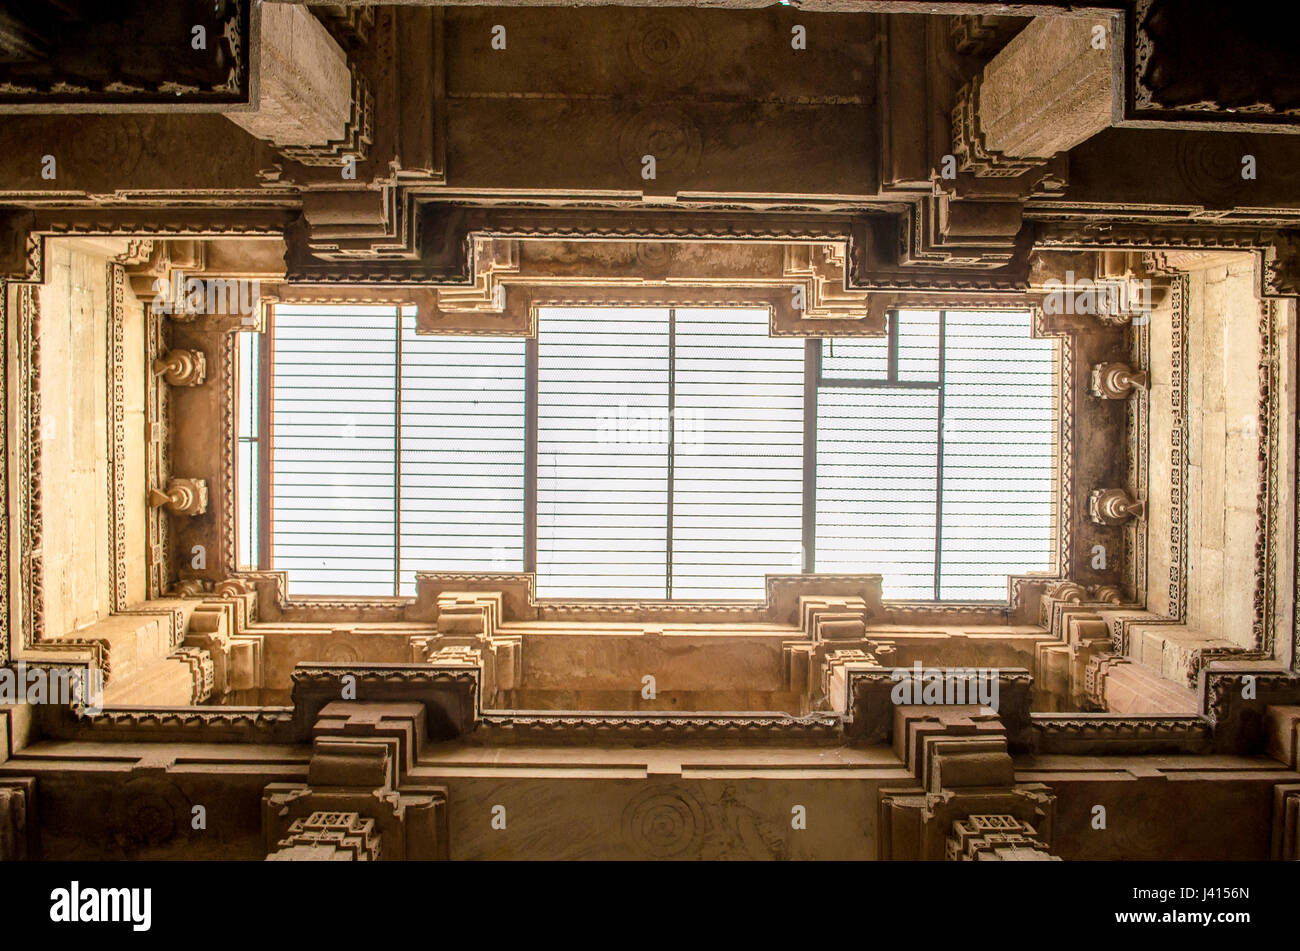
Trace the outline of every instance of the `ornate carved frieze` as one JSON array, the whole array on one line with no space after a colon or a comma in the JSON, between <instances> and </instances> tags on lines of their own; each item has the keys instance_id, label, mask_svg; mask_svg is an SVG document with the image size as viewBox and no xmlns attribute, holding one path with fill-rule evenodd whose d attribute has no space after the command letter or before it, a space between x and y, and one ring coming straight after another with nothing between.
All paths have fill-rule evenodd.
<instances>
[{"instance_id":1,"label":"ornate carved frieze","mask_svg":"<svg viewBox=\"0 0 1300 951\"><path fill-rule=\"evenodd\" d=\"M19 529L20 613L23 647L28 648L45 638L42 481L42 433L40 391L40 317L38 288L22 285L16 291L17 368L17 479Z\"/></svg>"},{"instance_id":2,"label":"ornate carved frieze","mask_svg":"<svg viewBox=\"0 0 1300 951\"><path fill-rule=\"evenodd\" d=\"M1208 749L1211 730L1210 723L1202 716L1173 714L1142 716L1128 716L1097 712L1051 713L1034 712L1031 716L1034 750L1039 753L1058 753L1078 755L1117 754L1151 754L1185 752L1199 753Z\"/></svg>"},{"instance_id":3,"label":"ornate carved frieze","mask_svg":"<svg viewBox=\"0 0 1300 951\"><path fill-rule=\"evenodd\" d=\"M934 711L938 707L923 702L925 684L930 683L942 689L944 698L957 696L959 684L967 706L979 706L978 692L972 685L971 670L963 668L924 668L918 685L914 668L861 668L849 666L845 671L850 706L846 732L855 744L866 745L897 740L896 714L903 710ZM1028 670L1021 668L1002 668L988 672L996 676L998 687L998 709L996 715L989 714L997 723L997 729L1009 735L1013 744L1022 745L1027 741L1028 720L1033 677ZM915 705L895 703L895 690L906 679L918 687Z\"/></svg>"},{"instance_id":4,"label":"ornate carved frieze","mask_svg":"<svg viewBox=\"0 0 1300 951\"><path fill-rule=\"evenodd\" d=\"M1237 751L1262 751L1267 744L1265 712L1269 706L1300 705L1300 674L1290 670L1281 669L1269 661L1231 659L1210 662L1200 672L1200 686L1205 704L1205 712L1214 726L1215 749Z\"/></svg>"},{"instance_id":5,"label":"ornate carved frieze","mask_svg":"<svg viewBox=\"0 0 1300 951\"><path fill-rule=\"evenodd\" d=\"M485 714L470 741L487 745L534 742L589 745L596 743L632 743L697 741L702 743L735 742L788 744L793 741L835 744L842 742L844 729L842 714L817 713L806 716L748 713L727 714L649 713L617 714L581 713L515 713Z\"/></svg>"}]
</instances>

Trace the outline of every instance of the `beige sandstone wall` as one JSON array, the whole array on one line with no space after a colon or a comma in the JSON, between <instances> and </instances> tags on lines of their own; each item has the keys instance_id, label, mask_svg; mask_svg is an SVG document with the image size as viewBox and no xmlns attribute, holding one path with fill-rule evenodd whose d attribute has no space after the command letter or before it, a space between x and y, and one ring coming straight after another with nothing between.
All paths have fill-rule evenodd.
<instances>
[{"instance_id":1,"label":"beige sandstone wall","mask_svg":"<svg viewBox=\"0 0 1300 951\"><path fill-rule=\"evenodd\" d=\"M1189 285L1188 344L1188 515L1188 625L1210 637L1221 637L1239 646L1252 646L1252 634L1258 482L1260 311L1252 262L1248 259L1191 273Z\"/></svg>"},{"instance_id":2,"label":"beige sandstone wall","mask_svg":"<svg viewBox=\"0 0 1300 951\"><path fill-rule=\"evenodd\" d=\"M40 290L43 534L46 637L61 637L105 617L109 611L110 572L107 368L109 283L106 258L53 240L47 244L47 282ZM142 307L128 295L125 323L125 424L127 447L128 601L141 601L145 595L144 560L145 499L144 484L144 335Z\"/></svg>"}]
</instances>

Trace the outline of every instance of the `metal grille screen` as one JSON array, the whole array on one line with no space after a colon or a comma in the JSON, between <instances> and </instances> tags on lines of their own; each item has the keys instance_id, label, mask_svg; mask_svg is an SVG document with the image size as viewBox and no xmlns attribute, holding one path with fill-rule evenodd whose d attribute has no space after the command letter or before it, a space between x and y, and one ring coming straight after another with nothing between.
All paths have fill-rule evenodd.
<instances>
[{"instance_id":1,"label":"metal grille screen","mask_svg":"<svg viewBox=\"0 0 1300 951\"><path fill-rule=\"evenodd\" d=\"M799 571L801 546L804 342L769 337L767 310L713 309L610 310L590 308L551 308L540 311L538 330L538 594L545 597L763 598L766 573Z\"/></svg>"},{"instance_id":2,"label":"metal grille screen","mask_svg":"<svg viewBox=\"0 0 1300 951\"><path fill-rule=\"evenodd\" d=\"M413 595L415 570L523 570L524 341L519 338L416 336L411 313L399 318L394 308L315 308L279 306L275 309L273 413L273 565L287 572L291 594Z\"/></svg>"},{"instance_id":3,"label":"metal grille screen","mask_svg":"<svg viewBox=\"0 0 1300 951\"><path fill-rule=\"evenodd\" d=\"M555 598L762 599L765 574L805 571L882 573L886 598L1002 601L1008 574L1051 568L1055 532L1056 346L1032 337L1027 313L903 312L891 317L887 338L813 341L769 337L766 309L542 308L537 339L416 335L413 316L387 307L277 306L269 361L270 429L253 413L258 349L239 348L242 394L238 451L240 519L259 515L255 457L269 450L269 515L272 567L287 572L292 595L413 595L415 571L536 571L539 596ZM243 533L240 561L256 560L255 537Z\"/></svg>"},{"instance_id":4,"label":"metal grille screen","mask_svg":"<svg viewBox=\"0 0 1300 951\"><path fill-rule=\"evenodd\" d=\"M882 572L884 597L929 600L1003 600L1009 575L1051 568L1054 536L1055 435L1058 423L1054 341L1032 339L1029 313L904 312L891 316L887 341L821 341L817 394L816 569L825 572Z\"/></svg>"}]
</instances>

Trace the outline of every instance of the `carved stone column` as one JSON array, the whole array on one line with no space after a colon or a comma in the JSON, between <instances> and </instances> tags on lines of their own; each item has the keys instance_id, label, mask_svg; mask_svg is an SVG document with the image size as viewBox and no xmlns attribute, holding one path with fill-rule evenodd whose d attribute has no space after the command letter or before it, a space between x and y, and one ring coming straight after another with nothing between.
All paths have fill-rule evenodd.
<instances>
[{"instance_id":1,"label":"carved stone column","mask_svg":"<svg viewBox=\"0 0 1300 951\"><path fill-rule=\"evenodd\" d=\"M953 116L953 150L963 169L984 177L1015 177L1077 145L1109 126L1112 106L1112 58L1109 22L1102 18L1037 17L987 64L983 72L962 89ZM1105 32L1100 44L1094 28L1101 26Z\"/></svg>"},{"instance_id":2,"label":"carved stone column","mask_svg":"<svg viewBox=\"0 0 1300 951\"><path fill-rule=\"evenodd\" d=\"M339 165L345 153L361 158L369 139L370 112L369 95L350 69L346 55L319 20L303 5L288 3L261 4L260 57L260 82L255 110L227 113L227 118L251 134L285 151L289 158L308 164Z\"/></svg>"}]
</instances>

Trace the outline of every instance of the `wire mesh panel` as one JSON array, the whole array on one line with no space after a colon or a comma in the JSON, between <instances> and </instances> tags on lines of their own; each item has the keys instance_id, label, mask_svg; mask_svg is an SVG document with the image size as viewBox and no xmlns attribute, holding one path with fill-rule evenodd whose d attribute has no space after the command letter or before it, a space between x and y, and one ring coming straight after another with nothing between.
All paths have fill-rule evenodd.
<instances>
[{"instance_id":1,"label":"wire mesh panel","mask_svg":"<svg viewBox=\"0 0 1300 951\"><path fill-rule=\"evenodd\" d=\"M518 571L536 567L538 596L568 598L762 599L765 575L805 569L835 573L880 572L886 598L1002 601L1008 575L1052 568L1055 531L1055 444L1059 422L1055 342L1031 338L1030 314L916 311L892 314L884 338L813 341L769 337L767 309L543 307L535 343L518 338L417 335L414 315L389 307L278 306L274 314L269 433L258 416L258 340L242 340L237 353L243 407L237 426L240 519L258 516L257 459L269 439L271 562L287 572L291 595L414 595L416 571ZM241 565L254 563L258 538L251 530L239 534Z\"/></svg>"},{"instance_id":2,"label":"wire mesh panel","mask_svg":"<svg viewBox=\"0 0 1300 951\"><path fill-rule=\"evenodd\" d=\"M940 597L952 600L1006 598L1007 575L1051 568L1054 534L1055 443L1058 418L1054 381L1055 351L1053 340L1032 340L1029 313L948 312L945 316L944 412Z\"/></svg>"},{"instance_id":3,"label":"wire mesh panel","mask_svg":"<svg viewBox=\"0 0 1300 951\"><path fill-rule=\"evenodd\" d=\"M400 498L400 595L414 596L416 571L522 571L524 551L525 339L508 337L434 336L415 334L415 315L405 315L402 322L401 359Z\"/></svg>"},{"instance_id":4,"label":"wire mesh panel","mask_svg":"<svg viewBox=\"0 0 1300 951\"><path fill-rule=\"evenodd\" d=\"M669 384L670 320L666 309L546 308L539 313L537 347L537 593L544 597L617 597L662 598L667 596Z\"/></svg>"},{"instance_id":5,"label":"wire mesh panel","mask_svg":"<svg viewBox=\"0 0 1300 951\"><path fill-rule=\"evenodd\" d=\"M286 572L290 595L393 595L395 582L397 326L393 307L352 307L344 314L319 308L281 305L275 310L273 416L273 566Z\"/></svg>"},{"instance_id":6,"label":"wire mesh panel","mask_svg":"<svg viewBox=\"0 0 1300 951\"><path fill-rule=\"evenodd\" d=\"M1058 423L1054 341L1032 339L1028 312L991 313L902 311L890 317L887 337L845 347L845 341L822 341L817 392L815 566L819 572L880 572L885 597L930 600L1003 600L1009 575L1053 567L1055 434Z\"/></svg>"},{"instance_id":7,"label":"wire mesh panel","mask_svg":"<svg viewBox=\"0 0 1300 951\"><path fill-rule=\"evenodd\" d=\"M804 342L799 339L769 337L767 309L679 309L675 311L675 342L673 388L674 422L672 508L671 596L679 598L764 599L766 574L801 571L804 401Z\"/></svg>"},{"instance_id":8,"label":"wire mesh panel","mask_svg":"<svg viewBox=\"0 0 1300 951\"><path fill-rule=\"evenodd\" d=\"M881 573L884 597L920 599L933 598L936 535L937 433L938 394L935 390L876 388L827 388L818 393L816 508L816 569L823 573Z\"/></svg>"}]
</instances>

